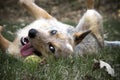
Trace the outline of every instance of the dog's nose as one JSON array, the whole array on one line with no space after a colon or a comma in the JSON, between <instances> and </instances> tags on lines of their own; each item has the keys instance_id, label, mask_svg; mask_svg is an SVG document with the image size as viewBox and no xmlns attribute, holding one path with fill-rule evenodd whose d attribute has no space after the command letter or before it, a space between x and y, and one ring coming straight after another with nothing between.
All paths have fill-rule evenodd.
<instances>
[{"instance_id":1,"label":"dog's nose","mask_svg":"<svg viewBox=\"0 0 120 80\"><path fill-rule=\"evenodd\" d=\"M28 35L30 38L35 38L37 33L37 30L33 29L30 29Z\"/></svg>"}]
</instances>

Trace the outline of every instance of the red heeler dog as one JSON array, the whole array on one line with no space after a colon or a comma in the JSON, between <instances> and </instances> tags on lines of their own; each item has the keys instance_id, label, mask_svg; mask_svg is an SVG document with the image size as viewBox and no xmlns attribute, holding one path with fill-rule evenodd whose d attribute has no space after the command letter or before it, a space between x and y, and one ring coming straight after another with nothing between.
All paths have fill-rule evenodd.
<instances>
[{"instance_id":1,"label":"red heeler dog","mask_svg":"<svg viewBox=\"0 0 120 80\"><path fill-rule=\"evenodd\" d=\"M56 58L61 56L64 57L68 56L69 55L82 55L88 53L97 53L101 47L102 48L104 46L103 29L102 17L98 12L93 9L93 0L87 0L86 3L87 1L88 10L86 11L76 27L74 27L68 24L65 24L59 21L55 18L49 14L43 9L42 8L37 6L34 2L34 0L19 0L19 1L23 7L27 9L32 15L32 16L36 18L36 20L29 25L17 31L16 37L14 41L12 42L9 41L3 37L1 33L0 34L0 46L1 50L7 52L7 53L16 57L26 57L32 54L43 55L41 56L47 57L52 56L56 57ZM0 25L0 32L2 32L2 28ZM110 42L105 42L108 43Z\"/></svg>"}]
</instances>

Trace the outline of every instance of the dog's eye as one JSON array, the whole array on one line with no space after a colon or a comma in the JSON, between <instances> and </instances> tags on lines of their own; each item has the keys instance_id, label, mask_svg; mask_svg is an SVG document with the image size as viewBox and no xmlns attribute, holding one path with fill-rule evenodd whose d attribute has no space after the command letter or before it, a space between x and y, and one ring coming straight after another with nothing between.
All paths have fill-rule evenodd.
<instances>
[{"instance_id":1,"label":"dog's eye","mask_svg":"<svg viewBox=\"0 0 120 80\"><path fill-rule=\"evenodd\" d=\"M51 44L49 44L49 50L53 53L55 53L55 49L53 45Z\"/></svg>"},{"instance_id":2,"label":"dog's eye","mask_svg":"<svg viewBox=\"0 0 120 80\"><path fill-rule=\"evenodd\" d=\"M55 35L57 32L57 30L51 30L50 33L51 35Z\"/></svg>"}]
</instances>

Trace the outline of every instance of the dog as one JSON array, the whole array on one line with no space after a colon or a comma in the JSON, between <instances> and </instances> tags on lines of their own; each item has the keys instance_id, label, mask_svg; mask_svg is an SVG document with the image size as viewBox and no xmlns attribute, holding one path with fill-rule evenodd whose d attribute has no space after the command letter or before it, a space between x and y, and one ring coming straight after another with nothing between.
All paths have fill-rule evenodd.
<instances>
[{"instance_id":1,"label":"dog","mask_svg":"<svg viewBox=\"0 0 120 80\"><path fill-rule=\"evenodd\" d=\"M57 58L61 56L64 57L66 57L70 55L74 55L79 56L77 55L82 55L90 53L96 53L103 47L104 47L103 28L103 23L102 16L93 8L94 6L94 1L92 0L86 0L88 8L87 11L86 11L76 27L74 27L68 24L63 23L59 21L43 9L35 4L34 1L35 0L19 0L20 4L30 12L30 13L36 20L27 26L21 29L16 32L16 37L14 41L12 42L11 42L2 36L2 34L0 33L0 49L5 52L15 57L26 57L30 55L35 54L39 56L41 55L45 57L48 57L53 56ZM1 33L2 32L2 28L0 25L0 31Z\"/></svg>"}]
</instances>

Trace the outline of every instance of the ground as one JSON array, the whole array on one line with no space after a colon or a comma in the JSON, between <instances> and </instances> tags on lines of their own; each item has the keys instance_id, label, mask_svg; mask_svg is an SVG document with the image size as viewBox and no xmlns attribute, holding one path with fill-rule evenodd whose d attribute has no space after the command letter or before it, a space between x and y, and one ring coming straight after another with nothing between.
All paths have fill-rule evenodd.
<instances>
[{"instance_id":1,"label":"ground","mask_svg":"<svg viewBox=\"0 0 120 80\"><path fill-rule=\"evenodd\" d=\"M86 10L86 6L85 2L87 1L83 0L48 0L50 1L46 0L36 0L36 3L40 6L46 10L52 15L58 19L64 22L68 21L74 23L78 23L79 20L83 14ZM19 22L30 22L34 20L33 17L32 17L28 14L27 13L20 5L18 2L18 0L0 0L0 21L10 22L14 23ZM95 9L102 14L103 17L104 15L104 19L108 18L110 19L112 18L116 19L120 19L120 1L118 0L105 0L103 1L99 0L95 0Z\"/></svg>"}]
</instances>

